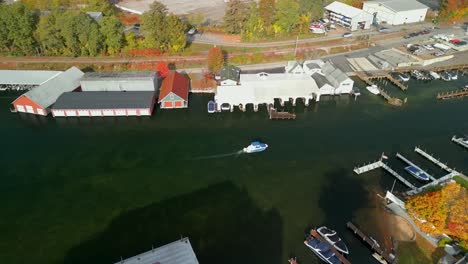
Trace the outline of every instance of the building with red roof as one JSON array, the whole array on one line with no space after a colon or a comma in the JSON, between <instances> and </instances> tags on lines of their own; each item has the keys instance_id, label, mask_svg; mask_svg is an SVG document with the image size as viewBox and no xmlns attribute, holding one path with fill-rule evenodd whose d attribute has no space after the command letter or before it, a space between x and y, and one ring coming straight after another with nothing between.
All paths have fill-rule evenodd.
<instances>
[{"instance_id":1,"label":"building with red roof","mask_svg":"<svg viewBox=\"0 0 468 264\"><path fill-rule=\"evenodd\" d=\"M160 88L160 92L158 102L162 109L181 108L188 108L189 79L185 76L176 71L174 71L167 76L162 83Z\"/></svg>"}]
</instances>

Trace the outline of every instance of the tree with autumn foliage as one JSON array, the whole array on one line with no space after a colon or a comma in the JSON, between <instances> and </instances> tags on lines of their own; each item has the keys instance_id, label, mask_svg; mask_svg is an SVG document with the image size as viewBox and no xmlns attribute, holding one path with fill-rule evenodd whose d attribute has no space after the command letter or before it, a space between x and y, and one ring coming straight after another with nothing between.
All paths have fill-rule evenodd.
<instances>
[{"instance_id":1,"label":"tree with autumn foliage","mask_svg":"<svg viewBox=\"0 0 468 264\"><path fill-rule=\"evenodd\" d=\"M212 47L209 51L207 59L207 66L209 71L214 72L218 72L224 65L224 56L222 50L218 47Z\"/></svg>"},{"instance_id":2,"label":"tree with autumn foliage","mask_svg":"<svg viewBox=\"0 0 468 264\"><path fill-rule=\"evenodd\" d=\"M466 0L440 0L440 16L442 19L446 19L450 21L455 21L468 17L468 4Z\"/></svg>"},{"instance_id":3,"label":"tree with autumn foliage","mask_svg":"<svg viewBox=\"0 0 468 264\"><path fill-rule=\"evenodd\" d=\"M462 245L466 245L468 241L468 206L468 190L457 183L449 183L440 190L419 195L415 195L409 198L406 203L406 207L410 216L414 219L414 221L422 231L433 235L446 234L458 241L460 241Z\"/></svg>"},{"instance_id":4,"label":"tree with autumn foliage","mask_svg":"<svg viewBox=\"0 0 468 264\"><path fill-rule=\"evenodd\" d=\"M158 62L156 66L155 70L160 77L165 78L169 73L169 69L168 65L164 62Z\"/></svg>"}]
</instances>

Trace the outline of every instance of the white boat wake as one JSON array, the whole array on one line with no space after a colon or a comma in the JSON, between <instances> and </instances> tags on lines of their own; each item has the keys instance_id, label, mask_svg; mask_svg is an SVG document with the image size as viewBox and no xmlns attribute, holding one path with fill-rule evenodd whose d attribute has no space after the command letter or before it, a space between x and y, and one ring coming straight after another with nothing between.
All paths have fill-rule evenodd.
<instances>
[{"instance_id":1,"label":"white boat wake","mask_svg":"<svg viewBox=\"0 0 468 264\"><path fill-rule=\"evenodd\" d=\"M229 153L206 156L204 156L196 157L189 160L196 160L213 159L227 157L232 156L236 156L236 157L245 152L243 150L239 150L239 151Z\"/></svg>"}]
</instances>

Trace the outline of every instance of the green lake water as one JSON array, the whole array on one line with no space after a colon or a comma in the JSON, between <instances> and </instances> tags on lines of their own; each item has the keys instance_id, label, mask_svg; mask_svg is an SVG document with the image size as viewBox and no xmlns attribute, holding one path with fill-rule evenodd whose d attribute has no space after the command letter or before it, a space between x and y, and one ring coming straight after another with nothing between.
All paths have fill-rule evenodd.
<instances>
[{"instance_id":1,"label":"green lake water","mask_svg":"<svg viewBox=\"0 0 468 264\"><path fill-rule=\"evenodd\" d=\"M427 83L409 81L410 90L404 94L393 87L388 88L391 94L408 100L408 104L400 109L384 104L383 99L367 92L362 83L356 82L363 95L355 101L347 96L322 98L320 104L313 103L307 108L299 104L294 108L298 118L293 121L268 121L266 111L207 114L206 105L213 95L191 95L188 110L156 110L152 118L57 119L15 114L8 112L13 97L6 95L0 96L0 132L2 151L0 158L0 263L111 263L178 239L182 236L189 236L200 263L285 263L290 254L297 256L301 263L321 263L303 244L304 233L310 228L325 224L339 232L350 248L350 261L354 263L373 263L370 252L345 226L347 221L354 220L366 230L372 230L372 219L359 214L368 207L369 187L391 188L394 178L380 170L362 175L353 174L353 166L377 159L383 151L389 155L392 167L403 173L404 164L393 157L399 151L437 177L444 175L442 171L414 153L413 148L417 145L427 149L461 171L468 172L468 151L450 142L452 135L468 134L468 98L443 101L435 100L436 92L456 89L467 83L468 77L452 82L435 81ZM235 153L255 139L263 140L270 146L266 152L248 155ZM397 183L396 190L404 190L404 186ZM416 180L405 174L410 181L420 185Z\"/></svg>"}]
</instances>

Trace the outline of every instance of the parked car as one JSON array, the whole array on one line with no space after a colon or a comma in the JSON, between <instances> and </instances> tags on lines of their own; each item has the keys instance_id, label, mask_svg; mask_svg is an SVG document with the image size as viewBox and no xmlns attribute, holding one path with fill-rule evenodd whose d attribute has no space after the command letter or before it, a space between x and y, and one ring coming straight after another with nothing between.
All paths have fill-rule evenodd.
<instances>
[{"instance_id":1,"label":"parked car","mask_svg":"<svg viewBox=\"0 0 468 264\"><path fill-rule=\"evenodd\" d=\"M352 37L354 35L350 32L347 32L343 34L343 37L346 38Z\"/></svg>"},{"instance_id":2,"label":"parked car","mask_svg":"<svg viewBox=\"0 0 468 264\"><path fill-rule=\"evenodd\" d=\"M187 34L192 35L194 35L196 32L197 31L195 27L194 27L190 28L190 29L187 33Z\"/></svg>"},{"instance_id":3,"label":"parked car","mask_svg":"<svg viewBox=\"0 0 468 264\"><path fill-rule=\"evenodd\" d=\"M406 34L406 36L405 34L403 38L405 39L408 39L412 37L410 34Z\"/></svg>"},{"instance_id":4,"label":"parked car","mask_svg":"<svg viewBox=\"0 0 468 264\"><path fill-rule=\"evenodd\" d=\"M422 46L427 50L434 50L434 46L433 48L432 45L427 44Z\"/></svg>"},{"instance_id":5,"label":"parked car","mask_svg":"<svg viewBox=\"0 0 468 264\"><path fill-rule=\"evenodd\" d=\"M430 31L426 29L422 31L421 30L420 34L425 35L430 33Z\"/></svg>"},{"instance_id":6,"label":"parked car","mask_svg":"<svg viewBox=\"0 0 468 264\"><path fill-rule=\"evenodd\" d=\"M436 57L439 57L444 55L444 53L442 52L436 52L434 53L430 54L434 56Z\"/></svg>"},{"instance_id":7,"label":"parked car","mask_svg":"<svg viewBox=\"0 0 468 264\"><path fill-rule=\"evenodd\" d=\"M382 33L389 32L390 32L390 29L385 27L380 27L378 31Z\"/></svg>"}]
</instances>

